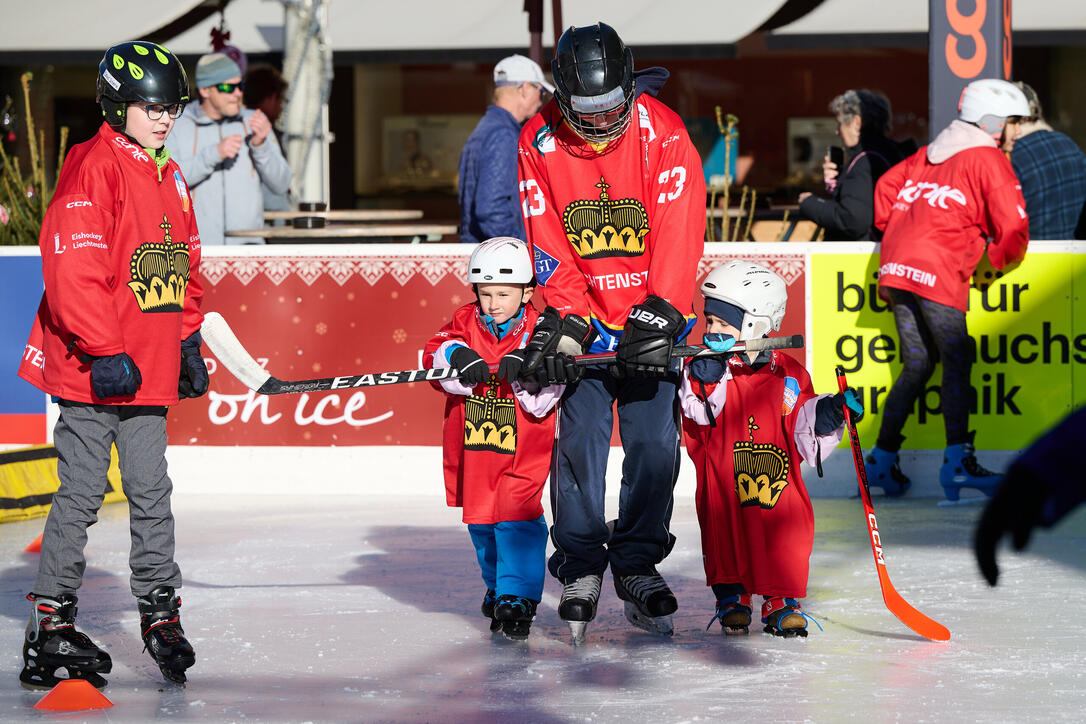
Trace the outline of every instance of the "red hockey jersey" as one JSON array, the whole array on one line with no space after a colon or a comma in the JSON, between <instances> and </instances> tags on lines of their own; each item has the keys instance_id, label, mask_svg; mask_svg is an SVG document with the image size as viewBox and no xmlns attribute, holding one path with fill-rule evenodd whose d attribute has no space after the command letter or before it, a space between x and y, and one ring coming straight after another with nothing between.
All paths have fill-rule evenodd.
<instances>
[{"instance_id":1,"label":"red hockey jersey","mask_svg":"<svg viewBox=\"0 0 1086 724\"><path fill-rule=\"evenodd\" d=\"M818 438L814 432L816 400L808 373L801 364L782 352L773 352L770 362L756 371L737 357L731 358L723 381L703 386L684 371L681 399L687 450L697 472L696 505L701 530L703 557L707 583L742 583L748 593L799 598L805 597L814 529L813 509L799 469L802 459L812 463L820 442L823 459L841 441L841 431ZM711 409L715 426L708 425L707 403Z\"/></svg>"},{"instance_id":2,"label":"red hockey jersey","mask_svg":"<svg viewBox=\"0 0 1086 724\"><path fill-rule=\"evenodd\" d=\"M931 143L885 173L878 181L875 193L875 225L884 231L880 254L879 288L891 287L906 290L933 301L967 311L970 278L985 250L986 239L991 238L987 253L996 270L1024 258L1028 241L1028 221L1020 186L1010 163L983 130L956 120Z\"/></svg>"},{"instance_id":3,"label":"red hockey jersey","mask_svg":"<svg viewBox=\"0 0 1086 724\"><path fill-rule=\"evenodd\" d=\"M103 123L94 139L73 146L66 159L41 230L40 243L45 289L18 375L51 395L76 402L99 403L91 389L90 364L79 360L81 355L104 356L127 352L141 372L142 384L133 398L111 398L107 404L166 405L177 404L180 367L180 341L199 330L203 317L199 309L202 293L198 273L201 245L188 187L175 161L171 160L160 170L146 152Z\"/></svg>"},{"instance_id":4,"label":"red hockey jersey","mask_svg":"<svg viewBox=\"0 0 1086 724\"><path fill-rule=\"evenodd\" d=\"M655 98L644 93L636 100L636 110L624 135L597 151L566 126L556 103L551 101L523 127L519 141L519 169L520 189L527 239L532 246L537 278L546 303L564 313L590 317L601 335L591 351L613 350L631 308L651 294L664 298L692 319L692 299L705 231L705 186L701 162L679 117Z\"/></svg>"},{"instance_id":5,"label":"red hockey jersey","mask_svg":"<svg viewBox=\"0 0 1086 724\"><path fill-rule=\"evenodd\" d=\"M472 525L538 519L543 513L541 496L549 471L555 427L554 408L562 394L563 386L548 386L536 394L529 394L516 383L512 386L492 375L488 381L469 390L457 380L441 381L447 397L443 430L443 462L447 505L463 508L463 521ZM473 302L459 308L451 320L424 347L424 367L449 367L444 351L458 341L479 353L489 364L497 364L504 355L525 345L539 316L532 304L524 305L522 315L499 340L480 318L478 305Z\"/></svg>"}]
</instances>

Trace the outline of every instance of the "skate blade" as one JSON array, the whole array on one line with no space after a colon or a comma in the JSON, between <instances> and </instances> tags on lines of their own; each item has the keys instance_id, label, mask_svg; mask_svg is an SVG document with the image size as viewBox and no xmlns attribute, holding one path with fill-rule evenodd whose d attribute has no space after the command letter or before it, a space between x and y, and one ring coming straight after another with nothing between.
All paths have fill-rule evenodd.
<instances>
[{"instance_id":1,"label":"skate blade","mask_svg":"<svg viewBox=\"0 0 1086 724\"><path fill-rule=\"evenodd\" d=\"M20 673L20 684L24 689L37 692L52 690L58 684L64 681L78 679L86 681L99 690L104 689L109 682L101 676L93 672L80 672L76 674L71 674L67 677L58 677L51 675L30 676L26 671Z\"/></svg>"},{"instance_id":2,"label":"skate blade","mask_svg":"<svg viewBox=\"0 0 1086 724\"><path fill-rule=\"evenodd\" d=\"M577 646L584 645L586 642L586 631L588 622L576 621L569 621L568 623L570 630L572 645Z\"/></svg>"},{"instance_id":3,"label":"skate blade","mask_svg":"<svg viewBox=\"0 0 1086 724\"><path fill-rule=\"evenodd\" d=\"M674 631L672 620L670 615L655 617L646 616L633 602L625 601L624 608L626 618L634 625L650 633L658 636L669 637L673 635Z\"/></svg>"},{"instance_id":4,"label":"skate blade","mask_svg":"<svg viewBox=\"0 0 1086 724\"><path fill-rule=\"evenodd\" d=\"M805 638L809 635L806 629L790 629L782 630L768 625L764 628L764 632L769 633L775 636L783 638Z\"/></svg>"},{"instance_id":5,"label":"skate blade","mask_svg":"<svg viewBox=\"0 0 1086 724\"><path fill-rule=\"evenodd\" d=\"M749 635L749 626L722 626L723 633L730 636L739 635Z\"/></svg>"}]
</instances>

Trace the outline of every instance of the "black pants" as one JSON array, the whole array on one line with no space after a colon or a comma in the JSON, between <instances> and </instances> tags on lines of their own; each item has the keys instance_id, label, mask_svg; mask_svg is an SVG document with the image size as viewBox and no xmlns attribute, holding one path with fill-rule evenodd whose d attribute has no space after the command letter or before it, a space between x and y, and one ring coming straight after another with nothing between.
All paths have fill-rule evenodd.
<instances>
[{"instance_id":1,"label":"black pants","mask_svg":"<svg viewBox=\"0 0 1086 724\"><path fill-rule=\"evenodd\" d=\"M968 421L971 401L970 374L976 348L967 330L965 313L953 307L937 303L906 291L890 288L890 293L895 321L900 341L900 353L904 368L887 395L877 446L891 452L899 450L902 439L901 432L914 404L921 396L937 362L942 362L941 409L945 425L947 445L961 444L968 439Z\"/></svg>"}]
</instances>

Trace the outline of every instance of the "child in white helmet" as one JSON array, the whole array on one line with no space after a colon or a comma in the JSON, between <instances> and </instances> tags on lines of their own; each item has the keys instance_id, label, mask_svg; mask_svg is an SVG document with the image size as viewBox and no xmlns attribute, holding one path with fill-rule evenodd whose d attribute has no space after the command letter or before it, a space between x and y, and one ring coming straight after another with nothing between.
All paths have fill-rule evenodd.
<instances>
[{"instance_id":1,"label":"child in white helmet","mask_svg":"<svg viewBox=\"0 0 1086 724\"><path fill-rule=\"evenodd\" d=\"M495 237L478 245L470 257L467 280L473 287L477 299L457 309L452 318L424 347L424 366L435 368L455 367L459 376L439 382L446 395L443 435L445 486L448 506L462 508L487 590L482 605L482 614L491 620L491 629L517 641L527 638L543 590L547 533L541 498L550 463L555 426L554 409L564 390L564 384L542 387L518 380L522 348L530 337L540 313L529 303L535 289L534 268L526 242L510 237ZM500 365L495 373L488 369L491 364Z\"/></svg>"},{"instance_id":2,"label":"child in white helmet","mask_svg":"<svg viewBox=\"0 0 1086 724\"><path fill-rule=\"evenodd\" d=\"M806 636L806 616L799 605L806 592L814 528L813 509L799 469L801 460L815 465L842 441L845 403L851 408L853 421L862 418L863 408L853 391L817 396L804 365L780 351L749 352L742 356L729 352L736 341L758 339L780 329L788 296L784 280L764 266L736 260L711 270L700 288L705 298L706 346L723 353L719 356L693 359L685 367L680 394L688 451L697 471L696 507L702 534L703 557L707 580L717 599L715 618L727 635L749 632L752 593L763 595L761 618L766 632L785 637Z\"/></svg>"}]
</instances>

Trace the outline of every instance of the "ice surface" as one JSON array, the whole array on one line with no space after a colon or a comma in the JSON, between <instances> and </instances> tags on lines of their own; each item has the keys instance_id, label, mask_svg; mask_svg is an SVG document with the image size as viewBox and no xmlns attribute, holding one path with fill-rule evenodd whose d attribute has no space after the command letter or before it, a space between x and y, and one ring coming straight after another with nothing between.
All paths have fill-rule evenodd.
<instances>
[{"instance_id":1,"label":"ice surface","mask_svg":"<svg viewBox=\"0 0 1086 724\"><path fill-rule=\"evenodd\" d=\"M574 649L556 612L560 586L550 578L529 642L518 645L492 636L478 609L483 590L467 533L436 483L432 494L406 497L174 495L179 559L184 575L182 621L199 657L185 688L165 684L139 640L135 604L128 589L126 505L106 506L91 531L87 573L79 604L79 625L114 658L106 692L115 707L68 717L64 721L148 722L155 720L235 722L428 721L432 722L733 721L1081 721L1086 707L1086 649L1079 623L1086 591L1086 516L1079 512L1051 532L1039 533L1026 554L1000 553L1003 575L999 588L989 589L977 571L971 551L972 531L981 506L937 507L935 499L875 500L890 576L905 599L952 630L949 644L923 641L897 621L882 603L860 504L857 499L817 499L815 547L806 609L822 623L805 639L779 640L753 627L749 637L724 637L717 626L706 632L715 602L703 578L695 512L689 496L680 496L674 516L675 552L659 567L680 599L673 639L657 639L625 622L609 576L585 646ZM0 679L0 721L49 720L31 707L41 696L20 688L21 640L38 557L21 550L42 531L43 519L0 525L0 551L7 562L0 585L0 624L8 672Z\"/></svg>"}]
</instances>

